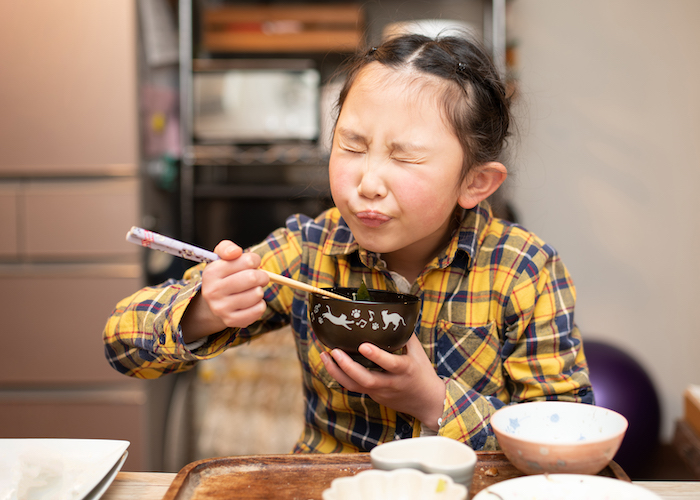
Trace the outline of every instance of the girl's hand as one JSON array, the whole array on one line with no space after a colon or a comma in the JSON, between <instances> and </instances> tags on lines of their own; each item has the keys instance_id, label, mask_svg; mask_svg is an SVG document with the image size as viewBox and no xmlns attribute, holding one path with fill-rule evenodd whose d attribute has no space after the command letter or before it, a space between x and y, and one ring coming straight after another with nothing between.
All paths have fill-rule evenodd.
<instances>
[{"instance_id":1,"label":"girl's hand","mask_svg":"<svg viewBox=\"0 0 700 500\"><path fill-rule=\"evenodd\" d=\"M354 361L340 349L334 349L330 355L325 352L321 353L321 357L328 372L347 390L367 394L376 402L400 412L408 414L421 421L422 425L436 431L438 430L438 420L442 415L445 396L445 384L436 373L417 337L413 334L406 346L406 355L391 354L369 343L362 344L358 349L361 354L383 368L384 372L369 370Z\"/></svg>"},{"instance_id":2,"label":"girl's hand","mask_svg":"<svg viewBox=\"0 0 700 500\"><path fill-rule=\"evenodd\" d=\"M221 259L206 265L203 273L201 290L189 305L181 322L184 340L188 343L195 340L220 331L227 327L247 327L261 317L266 308L262 287L268 284L270 278L262 271L258 270L261 261L259 255L252 253L243 253L242 249L231 241L225 240L217 245L214 251Z\"/></svg>"}]
</instances>

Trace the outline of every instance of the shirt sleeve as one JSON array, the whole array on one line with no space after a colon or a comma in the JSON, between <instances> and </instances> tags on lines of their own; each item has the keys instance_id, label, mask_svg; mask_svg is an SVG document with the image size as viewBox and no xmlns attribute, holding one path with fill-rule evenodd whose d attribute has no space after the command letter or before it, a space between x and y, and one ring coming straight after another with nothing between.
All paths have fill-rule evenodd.
<instances>
[{"instance_id":1,"label":"shirt sleeve","mask_svg":"<svg viewBox=\"0 0 700 500\"><path fill-rule=\"evenodd\" d=\"M170 280L160 285L144 288L119 302L109 319L103 332L103 339L105 346L105 355L111 366L121 373L139 378L156 378L164 374L189 370L198 360L211 358L219 353L225 345L231 342L235 332L230 329L209 337L202 346L191 350L184 342L180 325L182 317L191 300L201 288L201 275L205 265L201 264L188 269L181 280Z\"/></svg>"},{"instance_id":2,"label":"shirt sleeve","mask_svg":"<svg viewBox=\"0 0 700 500\"><path fill-rule=\"evenodd\" d=\"M580 332L573 322L575 290L567 270L554 250L545 246L544 253L548 257L543 266L534 266L530 261L522 268L501 309L501 320L495 330L500 344L500 362L491 364L496 367L493 378L502 377L502 390L490 395L484 395L455 378L446 379L446 396L439 434L468 443L475 449L498 449L498 444L490 424L490 416L502 406L526 401L553 400L594 403Z\"/></svg>"},{"instance_id":3,"label":"shirt sleeve","mask_svg":"<svg viewBox=\"0 0 700 500\"><path fill-rule=\"evenodd\" d=\"M258 335L283 326L289 322L289 312L292 296L289 288L270 284L264 289L264 298L268 307L262 318L246 328L228 328L206 338L204 342L185 344L180 324L185 311L192 300L201 289L202 277L206 264L199 264L187 270L181 280L170 280L158 286L146 287L119 302L109 319L103 332L106 359L120 373L139 378L156 378L169 373L185 371L194 367L197 362L217 356L228 348L247 342ZM270 234L262 244L248 250L259 253L263 259L261 267L279 273L289 274L289 267L298 266L298 246L295 232L282 228Z\"/></svg>"}]
</instances>

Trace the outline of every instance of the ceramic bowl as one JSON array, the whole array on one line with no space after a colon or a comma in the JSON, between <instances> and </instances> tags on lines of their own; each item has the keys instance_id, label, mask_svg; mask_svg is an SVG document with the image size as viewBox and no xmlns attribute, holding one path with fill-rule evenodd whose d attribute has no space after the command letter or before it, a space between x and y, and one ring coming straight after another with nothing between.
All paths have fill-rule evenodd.
<instances>
[{"instance_id":1,"label":"ceramic bowl","mask_svg":"<svg viewBox=\"0 0 700 500\"><path fill-rule=\"evenodd\" d=\"M438 474L425 474L419 471L411 469L402 469L391 471L377 470L373 469L363 471L354 476L336 478L331 482L331 486L322 493L322 500L466 500L468 491L466 487L460 484L455 484L449 476Z\"/></svg>"},{"instance_id":2,"label":"ceramic bowl","mask_svg":"<svg viewBox=\"0 0 700 500\"><path fill-rule=\"evenodd\" d=\"M404 468L416 469L426 473L434 473L447 475L456 482L470 488L477 460L476 453L467 445L458 441L442 436L428 436L394 441L376 446L370 452L372 466L377 469L390 470Z\"/></svg>"},{"instance_id":3,"label":"ceramic bowl","mask_svg":"<svg viewBox=\"0 0 700 500\"><path fill-rule=\"evenodd\" d=\"M491 425L500 446L507 457L516 468L527 474L556 473L585 474L596 474L606 467L618 450L628 426L628 422L625 417L614 411L601 407L579 403L550 401L548 402L530 402L511 405L500 409L491 416Z\"/></svg>"},{"instance_id":4,"label":"ceramic bowl","mask_svg":"<svg viewBox=\"0 0 700 500\"><path fill-rule=\"evenodd\" d=\"M369 368L376 368L376 365L359 354L358 347L365 342L369 342L389 352L394 352L402 349L413 333L420 309L420 300L417 296L378 290L368 290L373 301L345 301L312 293L309 297L310 316L312 329L320 341L331 349L340 348L360 364ZM357 288L327 288L332 292L351 299Z\"/></svg>"}]
</instances>

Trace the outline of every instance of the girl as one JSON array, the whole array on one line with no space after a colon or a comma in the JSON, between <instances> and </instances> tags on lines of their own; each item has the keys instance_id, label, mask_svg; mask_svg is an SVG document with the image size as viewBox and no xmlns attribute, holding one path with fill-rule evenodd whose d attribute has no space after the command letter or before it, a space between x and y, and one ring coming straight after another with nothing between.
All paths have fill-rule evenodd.
<instances>
[{"instance_id":1,"label":"girl","mask_svg":"<svg viewBox=\"0 0 700 500\"><path fill-rule=\"evenodd\" d=\"M490 415L505 404L542 399L594 402L579 332L573 321L575 292L567 271L554 250L523 228L494 218L486 200L506 179L506 168L498 161L508 134L510 118L506 91L486 53L466 38L408 35L395 38L354 58L341 94L329 166L331 192L336 206L314 219L296 214L262 243L246 252L230 241L222 241L215 250L222 260L189 269L181 281L141 290L118 304L104 331L107 357L114 368L128 375L147 378L182 370L273 329L291 323L304 377L306 425L294 452L364 452L383 442L425 434L439 434L465 442L475 449L498 448L489 424ZM404 355L394 355L366 343L359 351L385 371L369 371L338 349L328 353L309 327L306 294L271 284L261 267L321 287L358 287L363 280L368 287L414 294L422 298L421 316Z\"/></svg>"}]
</instances>

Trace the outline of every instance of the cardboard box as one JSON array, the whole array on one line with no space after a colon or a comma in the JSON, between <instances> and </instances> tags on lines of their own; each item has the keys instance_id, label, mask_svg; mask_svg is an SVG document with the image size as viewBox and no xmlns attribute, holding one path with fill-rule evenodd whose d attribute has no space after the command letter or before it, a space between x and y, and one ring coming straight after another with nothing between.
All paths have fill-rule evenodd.
<instances>
[{"instance_id":1,"label":"cardboard box","mask_svg":"<svg viewBox=\"0 0 700 500\"><path fill-rule=\"evenodd\" d=\"M687 422L683 420L678 420L673 440L673 446L693 474L695 478L700 480L700 438L693 430Z\"/></svg>"},{"instance_id":2,"label":"cardboard box","mask_svg":"<svg viewBox=\"0 0 700 500\"><path fill-rule=\"evenodd\" d=\"M700 436L700 385L690 385L686 390L684 394L684 402L685 410L684 419L693 430L697 436Z\"/></svg>"}]
</instances>

